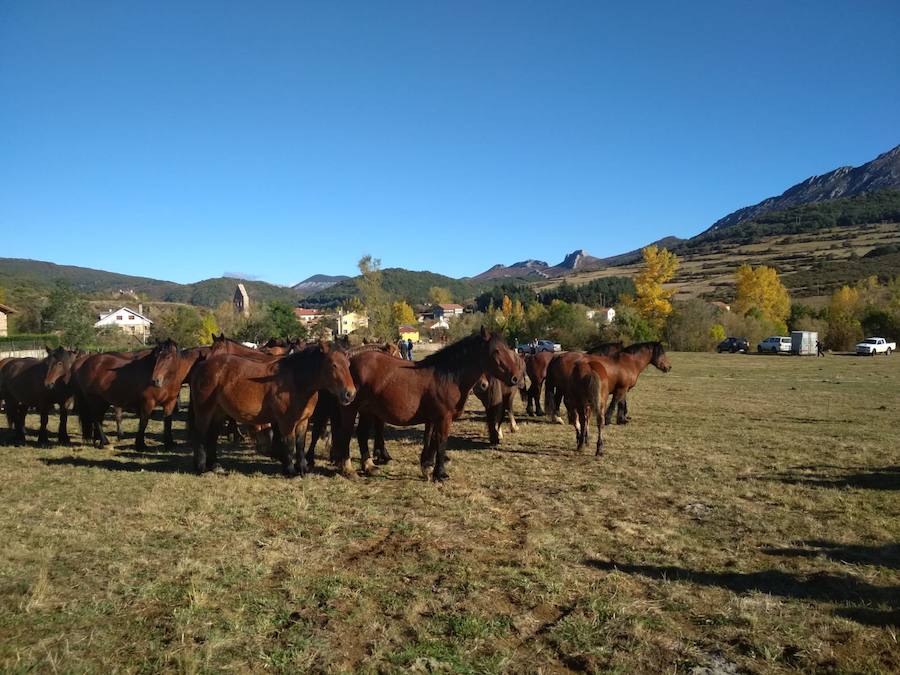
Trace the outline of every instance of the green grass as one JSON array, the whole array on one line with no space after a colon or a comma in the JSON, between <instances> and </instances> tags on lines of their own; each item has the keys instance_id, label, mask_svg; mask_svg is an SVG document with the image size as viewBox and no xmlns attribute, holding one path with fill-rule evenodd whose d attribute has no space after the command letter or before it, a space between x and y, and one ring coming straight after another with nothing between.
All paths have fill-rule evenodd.
<instances>
[{"instance_id":1,"label":"green grass","mask_svg":"<svg viewBox=\"0 0 900 675\"><path fill-rule=\"evenodd\" d=\"M373 478L341 479L326 471L302 480L281 478L276 463L245 448L225 448L226 475L193 476L189 449L162 450L160 421L151 423L150 451L135 454L130 433L115 449L0 447L0 669L7 671L357 671L448 670L456 672L660 672L704 667L754 672L887 672L900 670L900 467L897 416L900 358L829 357L825 359L675 353L670 375L649 371L631 395L632 424L606 430L607 455L575 454L572 429L520 416L520 433L505 433L502 447L489 450L476 400L453 430L449 483L439 486L421 481L417 464L420 431L388 430L394 461Z\"/></svg>"}]
</instances>

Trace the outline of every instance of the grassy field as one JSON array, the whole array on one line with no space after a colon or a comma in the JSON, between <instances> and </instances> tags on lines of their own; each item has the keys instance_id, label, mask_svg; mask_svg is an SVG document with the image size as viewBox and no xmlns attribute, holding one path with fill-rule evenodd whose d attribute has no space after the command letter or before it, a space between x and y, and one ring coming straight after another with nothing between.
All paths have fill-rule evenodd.
<instances>
[{"instance_id":1,"label":"grassy field","mask_svg":"<svg viewBox=\"0 0 900 675\"><path fill-rule=\"evenodd\" d=\"M159 421L153 423L150 452L134 453L130 435L116 449L0 447L0 669L6 671L259 671L662 672L897 672L900 668L900 427L897 420L900 358L804 358L675 353L672 373L647 372L631 397L632 424L608 429L606 457L575 453L571 429L527 418L499 449L488 449L476 400L453 430L451 480L442 486L422 482L417 465L419 430L391 430L388 445L396 460L375 477L346 480L326 471L303 480L281 478L276 463L245 448L225 449L226 475L194 476L187 447L162 451Z\"/></svg>"}]
</instances>

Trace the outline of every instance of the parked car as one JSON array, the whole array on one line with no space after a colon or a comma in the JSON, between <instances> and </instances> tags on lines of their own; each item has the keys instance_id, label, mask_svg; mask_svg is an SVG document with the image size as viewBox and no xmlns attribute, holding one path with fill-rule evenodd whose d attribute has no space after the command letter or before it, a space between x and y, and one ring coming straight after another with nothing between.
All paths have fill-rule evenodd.
<instances>
[{"instance_id":1,"label":"parked car","mask_svg":"<svg viewBox=\"0 0 900 675\"><path fill-rule=\"evenodd\" d=\"M856 351L857 355L869 355L873 356L880 353L890 355L896 348L896 342L887 342L884 338L878 337L870 337L861 342L856 345Z\"/></svg>"},{"instance_id":2,"label":"parked car","mask_svg":"<svg viewBox=\"0 0 900 675\"><path fill-rule=\"evenodd\" d=\"M728 337L717 346L717 353L728 352L733 353L742 352L747 352L749 349L749 344L747 339L743 337Z\"/></svg>"},{"instance_id":3,"label":"parked car","mask_svg":"<svg viewBox=\"0 0 900 675\"><path fill-rule=\"evenodd\" d=\"M770 353L777 354L782 353L791 354L792 341L790 337L778 336L770 336L757 345L757 349L758 353Z\"/></svg>"},{"instance_id":4,"label":"parked car","mask_svg":"<svg viewBox=\"0 0 900 675\"><path fill-rule=\"evenodd\" d=\"M538 340L536 347L531 343L524 343L516 345L517 351L522 354L544 352L558 352L562 351L560 343L555 343L549 340Z\"/></svg>"}]
</instances>

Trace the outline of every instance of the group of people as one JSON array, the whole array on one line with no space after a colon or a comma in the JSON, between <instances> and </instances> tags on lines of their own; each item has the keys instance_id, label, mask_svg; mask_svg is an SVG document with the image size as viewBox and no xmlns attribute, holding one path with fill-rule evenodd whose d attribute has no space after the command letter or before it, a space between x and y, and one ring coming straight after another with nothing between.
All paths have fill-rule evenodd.
<instances>
[{"instance_id":1,"label":"group of people","mask_svg":"<svg viewBox=\"0 0 900 675\"><path fill-rule=\"evenodd\" d=\"M397 345L400 351L401 359L406 360L413 361L413 357L414 345L412 339L405 340L401 337L398 341Z\"/></svg>"}]
</instances>

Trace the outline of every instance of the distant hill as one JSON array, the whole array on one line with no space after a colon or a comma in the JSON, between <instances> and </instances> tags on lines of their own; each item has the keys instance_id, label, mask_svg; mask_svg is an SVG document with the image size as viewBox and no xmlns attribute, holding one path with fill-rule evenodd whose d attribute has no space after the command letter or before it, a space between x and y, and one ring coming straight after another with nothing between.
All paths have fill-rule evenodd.
<instances>
[{"instance_id":1,"label":"distant hill","mask_svg":"<svg viewBox=\"0 0 900 675\"><path fill-rule=\"evenodd\" d=\"M429 300L428 294L430 288L435 286L449 289L456 303L471 300L483 290L493 285L491 282L481 282L464 279L457 279L427 271L412 271L401 268L387 268L382 271L382 283L385 290L391 295L405 299L414 304L426 304ZM357 283L358 276L343 281L303 299L304 305L315 306L332 306L342 303L359 294Z\"/></svg>"},{"instance_id":2,"label":"distant hill","mask_svg":"<svg viewBox=\"0 0 900 675\"><path fill-rule=\"evenodd\" d=\"M93 296L135 295L151 300L191 304L214 308L223 302L232 300L237 282L244 284L253 302L265 302L279 300L294 303L300 296L291 289L263 282L221 277L204 280L189 284L180 284L170 281L134 276L75 266L59 265L53 263L28 259L0 258L0 285L11 289L18 285L26 285L38 291L47 291L59 280L64 280L80 292Z\"/></svg>"},{"instance_id":3,"label":"distant hill","mask_svg":"<svg viewBox=\"0 0 900 675\"><path fill-rule=\"evenodd\" d=\"M343 275L332 275L316 274L290 287L299 294L303 296L307 296L328 288L340 282L348 280L350 277Z\"/></svg>"},{"instance_id":4,"label":"distant hill","mask_svg":"<svg viewBox=\"0 0 900 675\"><path fill-rule=\"evenodd\" d=\"M713 232L734 227L746 221L757 220L765 214L807 204L814 204L835 199L886 190L900 190L900 144L891 150L880 155L875 159L858 167L841 167L820 176L813 176L787 190L777 197L771 197L757 204L739 209L717 221L706 232Z\"/></svg>"}]
</instances>

